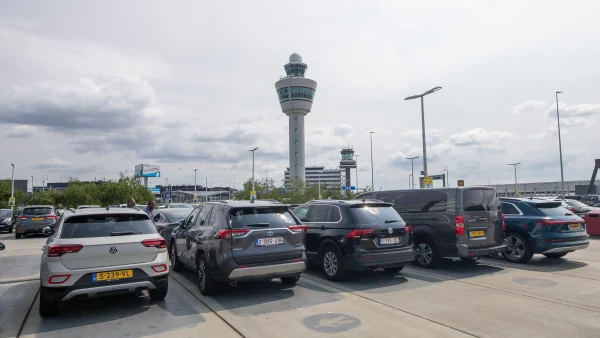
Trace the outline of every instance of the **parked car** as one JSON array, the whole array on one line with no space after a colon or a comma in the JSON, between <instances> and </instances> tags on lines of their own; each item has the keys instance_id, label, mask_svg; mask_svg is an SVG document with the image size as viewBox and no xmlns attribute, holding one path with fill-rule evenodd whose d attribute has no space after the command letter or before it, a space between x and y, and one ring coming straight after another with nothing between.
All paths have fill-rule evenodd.
<instances>
[{"instance_id":1,"label":"parked car","mask_svg":"<svg viewBox=\"0 0 600 338\"><path fill-rule=\"evenodd\" d=\"M300 205L298 204L288 204L289 209L292 211Z\"/></svg>"},{"instance_id":2,"label":"parked car","mask_svg":"<svg viewBox=\"0 0 600 338\"><path fill-rule=\"evenodd\" d=\"M15 226L15 238L19 239L23 236L31 234L43 234L43 229L48 226L54 227L57 221L58 217L53 206L41 205L39 206L29 206L24 208L20 216L18 216Z\"/></svg>"},{"instance_id":3,"label":"parked car","mask_svg":"<svg viewBox=\"0 0 600 338\"><path fill-rule=\"evenodd\" d=\"M405 264L411 263L415 258L415 253L412 246L412 227L407 225L391 204L378 201L362 200L339 201L333 200L319 200L300 205L294 210L294 214L307 226L306 243L307 256L310 262L320 266L326 278L336 281L345 277L349 271L373 270L379 268L383 268L385 272L396 273L402 270Z\"/></svg>"},{"instance_id":4,"label":"parked car","mask_svg":"<svg viewBox=\"0 0 600 338\"><path fill-rule=\"evenodd\" d=\"M152 222L146 214L132 209L117 208L108 210L90 209L77 210L73 212L65 211L55 229L49 226L44 229L45 233L50 235L43 250L40 269L41 287L39 297L39 314L44 317L56 315L58 311L58 304L68 300L148 290L151 300L163 300L167 294L169 266L166 242L157 232Z\"/></svg>"},{"instance_id":5,"label":"parked car","mask_svg":"<svg viewBox=\"0 0 600 338\"><path fill-rule=\"evenodd\" d=\"M561 204L561 206L562 206L571 211L578 216L582 218L584 218L586 213L587 213L594 210L599 210L600 208L592 206L587 205L579 201L575 200L563 200Z\"/></svg>"},{"instance_id":6,"label":"parked car","mask_svg":"<svg viewBox=\"0 0 600 338\"><path fill-rule=\"evenodd\" d=\"M574 200L579 201L581 200L583 196L579 195L568 195L563 197L565 198L563 199L568 200Z\"/></svg>"},{"instance_id":7,"label":"parked car","mask_svg":"<svg viewBox=\"0 0 600 338\"><path fill-rule=\"evenodd\" d=\"M183 208L188 209L192 209L194 208L192 205L184 203L173 203L166 205L165 209L166 208L168 209L173 208L179 208L179 209Z\"/></svg>"},{"instance_id":8,"label":"parked car","mask_svg":"<svg viewBox=\"0 0 600 338\"><path fill-rule=\"evenodd\" d=\"M391 203L407 224L413 226L415 250L416 254L415 261L417 265L427 268L435 268L444 257L452 258L457 257L467 261L477 260L480 256L493 255L505 252L507 248L504 238L504 231L503 217L500 208L501 204L495 189L486 187L456 187L458 188L419 189L371 192L359 195L356 199L375 199Z\"/></svg>"},{"instance_id":9,"label":"parked car","mask_svg":"<svg viewBox=\"0 0 600 338\"><path fill-rule=\"evenodd\" d=\"M294 285L299 279L301 274L306 268L306 257L304 245L304 236L306 229L290 211L286 205L276 202L254 201L211 201L197 206L181 225L172 231L169 243L171 266L177 272L185 267L195 270L198 275L198 285L201 293L207 295L215 292L220 283L227 282L234 286L243 281L278 278L285 284Z\"/></svg>"},{"instance_id":10,"label":"parked car","mask_svg":"<svg viewBox=\"0 0 600 338\"><path fill-rule=\"evenodd\" d=\"M175 227L179 226L182 222L190 213L193 209L181 208L174 208L172 209L161 209L156 211L157 216L157 220L155 221L155 225L158 232L164 238L168 240L172 231Z\"/></svg>"},{"instance_id":11,"label":"parked car","mask_svg":"<svg viewBox=\"0 0 600 338\"><path fill-rule=\"evenodd\" d=\"M600 203L600 195L594 195L590 194L582 197L580 201L585 204L588 205L592 205L598 203Z\"/></svg>"},{"instance_id":12,"label":"parked car","mask_svg":"<svg viewBox=\"0 0 600 338\"><path fill-rule=\"evenodd\" d=\"M573 251L584 249L589 246L588 234L586 233L584 220L561 206L561 201L551 201L535 199L501 198L503 215L505 215L506 228L506 237L509 247L503 255L506 260L515 263L524 263L529 261L534 254L542 254L549 258L560 258Z\"/></svg>"},{"instance_id":13,"label":"parked car","mask_svg":"<svg viewBox=\"0 0 600 338\"><path fill-rule=\"evenodd\" d=\"M12 233L13 229L13 210L11 209L0 209L0 231L7 231L8 233Z\"/></svg>"},{"instance_id":14,"label":"parked car","mask_svg":"<svg viewBox=\"0 0 600 338\"><path fill-rule=\"evenodd\" d=\"M79 209L97 208L101 208L101 206L97 205L80 205L76 208Z\"/></svg>"}]
</instances>

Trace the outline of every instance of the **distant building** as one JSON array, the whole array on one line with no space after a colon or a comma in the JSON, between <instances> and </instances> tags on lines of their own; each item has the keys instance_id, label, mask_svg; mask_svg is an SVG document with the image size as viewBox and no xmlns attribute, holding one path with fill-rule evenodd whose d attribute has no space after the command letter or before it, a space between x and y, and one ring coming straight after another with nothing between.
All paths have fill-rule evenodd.
<instances>
[{"instance_id":1,"label":"distant building","mask_svg":"<svg viewBox=\"0 0 600 338\"><path fill-rule=\"evenodd\" d=\"M15 179L14 182L14 187L15 191L22 191L23 193L27 193L28 191L28 180L23 180ZM11 181L10 179L6 179L1 181L8 182L10 185Z\"/></svg>"},{"instance_id":2,"label":"distant building","mask_svg":"<svg viewBox=\"0 0 600 338\"><path fill-rule=\"evenodd\" d=\"M321 183L322 186L329 186L339 188L341 189L342 184L345 179L344 170L338 169L327 169L323 166L315 166L311 167L305 167L305 183L308 185L315 185ZM284 173L285 181L289 181L291 176L289 168L286 168L286 171Z\"/></svg>"},{"instance_id":3,"label":"distant building","mask_svg":"<svg viewBox=\"0 0 600 338\"><path fill-rule=\"evenodd\" d=\"M517 184L516 189L520 197L541 196L557 196L562 195L562 185L561 181L555 181L553 182L544 182L522 183ZM589 180L581 180L577 181L564 181L565 193L567 195L571 195L576 194L576 191L582 195L586 194L581 192L580 186L584 186L586 191L589 184ZM515 197L515 183L510 184L503 184L493 185L494 184L483 185L495 188L501 197Z\"/></svg>"}]
</instances>

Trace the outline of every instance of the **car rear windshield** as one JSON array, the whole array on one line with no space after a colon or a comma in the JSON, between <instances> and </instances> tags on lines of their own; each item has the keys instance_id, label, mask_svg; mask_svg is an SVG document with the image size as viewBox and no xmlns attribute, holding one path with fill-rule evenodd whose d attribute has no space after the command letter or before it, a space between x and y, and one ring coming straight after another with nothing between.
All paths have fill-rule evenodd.
<instances>
[{"instance_id":1,"label":"car rear windshield","mask_svg":"<svg viewBox=\"0 0 600 338\"><path fill-rule=\"evenodd\" d=\"M190 213L190 211L186 211L182 212L172 212L166 213L165 211L165 215L172 221L177 221L185 219Z\"/></svg>"},{"instance_id":2,"label":"car rear windshield","mask_svg":"<svg viewBox=\"0 0 600 338\"><path fill-rule=\"evenodd\" d=\"M548 216L562 216L573 215L573 213L567 209L563 207L562 207L560 203L540 203L535 205L536 208L545 215Z\"/></svg>"},{"instance_id":3,"label":"car rear windshield","mask_svg":"<svg viewBox=\"0 0 600 338\"><path fill-rule=\"evenodd\" d=\"M259 207L237 208L233 209L229 212L230 216L230 224L233 229L249 227L252 228L256 227L267 228L279 228L299 224L289 210L287 206L278 206L274 207Z\"/></svg>"},{"instance_id":4,"label":"car rear windshield","mask_svg":"<svg viewBox=\"0 0 600 338\"><path fill-rule=\"evenodd\" d=\"M49 207L29 207L31 208L26 208L22 211L23 215L46 215L51 214L53 213L53 209Z\"/></svg>"},{"instance_id":5,"label":"car rear windshield","mask_svg":"<svg viewBox=\"0 0 600 338\"><path fill-rule=\"evenodd\" d=\"M501 206L501 201L497 198L497 194L495 190L491 189L468 189L463 191L463 211L495 211L500 210Z\"/></svg>"},{"instance_id":6,"label":"car rear windshield","mask_svg":"<svg viewBox=\"0 0 600 338\"><path fill-rule=\"evenodd\" d=\"M0 210L0 218L2 218L11 217L12 215L12 211L10 210Z\"/></svg>"},{"instance_id":7,"label":"car rear windshield","mask_svg":"<svg viewBox=\"0 0 600 338\"><path fill-rule=\"evenodd\" d=\"M151 234L156 233L156 229L153 223L147 215L135 214L123 214L113 215L101 214L99 215L81 215L69 217L63 224L60 238L90 238L128 235Z\"/></svg>"},{"instance_id":8,"label":"car rear windshield","mask_svg":"<svg viewBox=\"0 0 600 338\"><path fill-rule=\"evenodd\" d=\"M378 225L385 226L392 223L402 223L403 219L393 207L389 205L384 205L369 204L365 205L350 206L350 212L356 224L374 226Z\"/></svg>"},{"instance_id":9,"label":"car rear windshield","mask_svg":"<svg viewBox=\"0 0 600 338\"><path fill-rule=\"evenodd\" d=\"M598 199L598 197L597 196L589 195L587 196L585 196L581 198L581 201L597 201Z\"/></svg>"}]
</instances>

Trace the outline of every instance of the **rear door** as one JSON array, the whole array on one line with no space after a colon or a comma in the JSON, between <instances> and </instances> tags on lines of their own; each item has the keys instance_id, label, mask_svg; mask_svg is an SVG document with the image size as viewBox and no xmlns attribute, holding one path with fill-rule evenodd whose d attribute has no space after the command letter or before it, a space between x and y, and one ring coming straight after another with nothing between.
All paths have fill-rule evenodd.
<instances>
[{"instance_id":1,"label":"rear door","mask_svg":"<svg viewBox=\"0 0 600 338\"><path fill-rule=\"evenodd\" d=\"M22 215L18 217L21 220L21 224L27 227L36 227L36 228L53 224L56 222L57 217L52 207L27 207L23 209Z\"/></svg>"},{"instance_id":2,"label":"rear door","mask_svg":"<svg viewBox=\"0 0 600 338\"><path fill-rule=\"evenodd\" d=\"M350 221L358 227L352 232L363 231L352 239L355 245L359 245L363 248L369 250L378 250L403 247L404 246L412 246L412 242L408 233L405 228L405 223L403 219L391 205L386 203L367 203L361 204L351 205L349 209Z\"/></svg>"},{"instance_id":3,"label":"rear door","mask_svg":"<svg viewBox=\"0 0 600 338\"><path fill-rule=\"evenodd\" d=\"M458 205L457 215L462 216L464 220L465 234L458 236L458 243L467 244L469 248L487 247L502 244L503 239L502 218L501 203L497 196L497 192L493 189L483 188L471 188L469 189L462 189L462 208Z\"/></svg>"},{"instance_id":4,"label":"rear door","mask_svg":"<svg viewBox=\"0 0 600 338\"><path fill-rule=\"evenodd\" d=\"M303 250L304 232L293 227L300 224L285 205L279 206L263 206L234 208L229 211L227 217L233 230L242 229L249 231L240 235L230 237L233 258L239 265L266 263L301 258Z\"/></svg>"}]
</instances>

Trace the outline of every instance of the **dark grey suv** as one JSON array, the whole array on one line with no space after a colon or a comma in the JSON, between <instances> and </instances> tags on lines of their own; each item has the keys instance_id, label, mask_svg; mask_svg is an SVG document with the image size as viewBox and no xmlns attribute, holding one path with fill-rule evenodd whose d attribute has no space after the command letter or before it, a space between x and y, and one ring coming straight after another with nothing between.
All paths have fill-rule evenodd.
<instances>
[{"instance_id":1,"label":"dark grey suv","mask_svg":"<svg viewBox=\"0 0 600 338\"><path fill-rule=\"evenodd\" d=\"M18 217L15 227L15 238L18 239L29 234L42 234L45 227L49 226L54 227L57 222L58 217L53 206L47 206L41 205L39 206L29 206L24 208L22 212Z\"/></svg>"},{"instance_id":2,"label":"dark grey suv","mask_svg":"<svg viewBox=\"0 0 600 338\"><path fill-rule=\"evenodd\" d=\"M306 267L306 259L304 240L306 229L290 211L285 204L262 201L215 201L199 205L172 231L169 242L171 268L175 271L180 271L184 266L197 271L200 292L206 295L215 292L219 283L225 282L235 285L240 281L280 278L284 284L295 284Z\"/></svg>"},{"instance_id":3,"label":"dark grey suv","mask_svg":"<svg viewBox=\"0 0 600 338\"><path fill-rule=\"evenodd\" d=\"M507 246L504 240L504 220L496 190L483 187L463 187L459 188L429 189L419 189L371 192L359 195L356 199L372 198L393 204L396 210L408 224L413 226L416 257L415 261L417 265L428 268L434 268L443 257L458 257L467 261L475 260L482 256L501 253L507 251Z\"/></svg>"}]
</instances>

